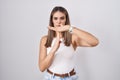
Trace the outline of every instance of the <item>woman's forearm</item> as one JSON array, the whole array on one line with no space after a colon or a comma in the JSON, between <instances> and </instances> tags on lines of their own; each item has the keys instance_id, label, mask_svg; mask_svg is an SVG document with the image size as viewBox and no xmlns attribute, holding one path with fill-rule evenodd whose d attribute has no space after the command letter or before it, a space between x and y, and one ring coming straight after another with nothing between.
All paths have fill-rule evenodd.
<instances>
[{"instance_id":1,"label":"woman's forearm","mask_svg":"<svg viewBox=\"0 0 120 80\"><path fill-rule=\"evenodd\" d=\"M50 51L44 60L42 60L41 65L41 69L42 73L45 69L50 68L48 67L52 64L54 57L54 56L59 46L58 40L57 40L53 47L52 47Z\"/></svg>"},{"instance_id":2,"label":"woman's forearm","mask_svg":"<svg viewBox=\"0 0 120 80\"><path fill-rule=\"evenodd\" d=\"M40 65L40 69L42 72L46 70L51 64L53 61L55 52L54 54L54 52L50 52L46 57L41 63Z\"/></svg>"}]
</instances>

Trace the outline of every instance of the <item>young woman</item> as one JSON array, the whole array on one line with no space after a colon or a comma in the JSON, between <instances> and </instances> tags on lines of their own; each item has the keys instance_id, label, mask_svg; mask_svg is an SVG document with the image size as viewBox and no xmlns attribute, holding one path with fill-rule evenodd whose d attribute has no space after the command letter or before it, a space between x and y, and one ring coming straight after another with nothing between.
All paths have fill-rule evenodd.
<instances>
[{"instance_id":1,"label":"young woman","mask_svg":"<svg viewBox=\"0 0 120 80\"><path fill-rule=\"evenodd\" d=\"M97 38L91 34L87 32L77 28L78 27L72 26L71 27L70 22L68 13L66 9L60 6L55 6L57 7L54 7L51 13L50 18L48 30L48 35L43 36L40 41L39 59L39 61L38 62L40 71L42 71L42 72L46 70L45 80L77 80L76 72L75 71L74 67L75 67L73 59L75 53L74 52L76 51L77 47L83 47L81 46L88 47L93 47L97 45L99 43Z\"/></svg>"}]
</instances>

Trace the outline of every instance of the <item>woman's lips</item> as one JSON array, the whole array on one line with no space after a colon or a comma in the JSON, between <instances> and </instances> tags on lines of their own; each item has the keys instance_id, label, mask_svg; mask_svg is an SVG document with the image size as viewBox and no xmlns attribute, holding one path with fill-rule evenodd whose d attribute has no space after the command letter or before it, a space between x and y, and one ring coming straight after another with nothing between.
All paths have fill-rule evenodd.
<instances>
[{"instance_id":1,"label":"woman's lips","mask_svg":"<svg viewBox=\"0 0 120 80\"><path fill-rule=\"evenodd\" d=\"M57 27L62 27L59 25L57 25Z\"/></svg>"}]
</instances>

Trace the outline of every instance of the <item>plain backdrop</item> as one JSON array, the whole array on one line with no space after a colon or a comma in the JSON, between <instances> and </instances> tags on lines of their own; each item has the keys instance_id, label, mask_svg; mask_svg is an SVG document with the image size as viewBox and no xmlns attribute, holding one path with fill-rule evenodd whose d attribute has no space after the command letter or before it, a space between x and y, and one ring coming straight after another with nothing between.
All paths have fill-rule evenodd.
<instances>
[{"instance_id":1,"label":"plain backdrop","mask_svg":"<svg viewBox=\"0 0 120 80\"><path fill-rule=\"evenodd\" d=\"M98 46L92 48L82 47L77 48L76 54L75 56L76 68L78 72L79 78L79 80L120 80L120 34L119 28L120 26L120 4L120 0L0 0L0 80L42 80L43 78L44 73L40 72L38 65L39 48L39 44L41 37L47 34L47 27L49 23L49 18L51 10L56 6L61 6L65 7L68 11L70 16L71 24L81 29L89 32L94 35L99 39L100 43Z\"/></svg>"}]
</instances>

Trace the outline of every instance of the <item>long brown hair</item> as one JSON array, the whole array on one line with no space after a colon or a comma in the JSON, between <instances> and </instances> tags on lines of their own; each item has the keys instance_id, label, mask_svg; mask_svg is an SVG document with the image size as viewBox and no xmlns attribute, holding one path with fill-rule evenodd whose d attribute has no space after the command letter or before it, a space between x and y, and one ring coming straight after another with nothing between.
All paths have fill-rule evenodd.
<instances>
[{"instance_id":1,"label":"long brown hair","mask_svg":"<svg viewBox=\"0 0 120 80\"><path fill-rule=\"evenodd\" d=\"M49 26L54 27L54 25L52 21L54 13L58 11L59 11L65 14L66 16L66 20L65 25L70 25L69 15L66 9L60 6L55 6L57 7L54 7L50 15ZM53 39L55 36L55 31L52 30L48 30L47 40L45 45L46 47L50 47ZM63 32L62 31L62 35L64 38L64 43L66 46L70 46L71 42L72 42L71 39L71 34L67 31Z\"/></svg>"}]
</instances>

